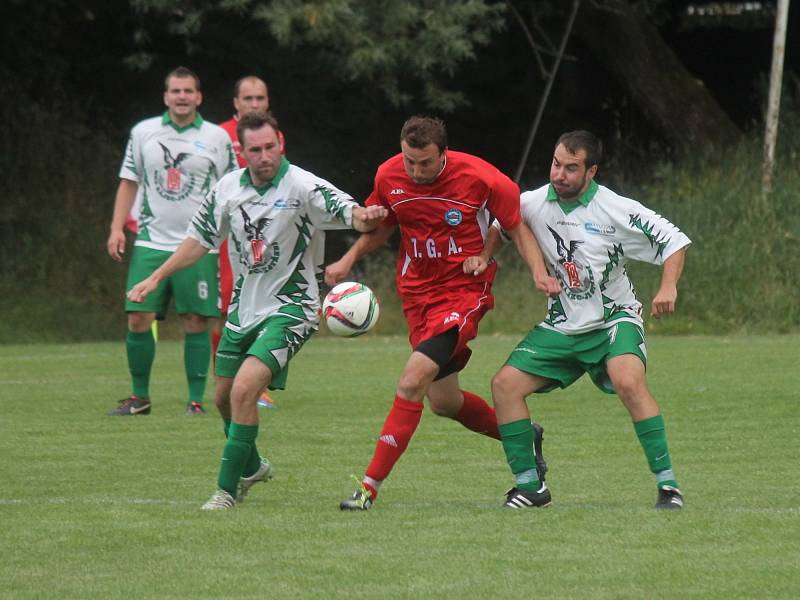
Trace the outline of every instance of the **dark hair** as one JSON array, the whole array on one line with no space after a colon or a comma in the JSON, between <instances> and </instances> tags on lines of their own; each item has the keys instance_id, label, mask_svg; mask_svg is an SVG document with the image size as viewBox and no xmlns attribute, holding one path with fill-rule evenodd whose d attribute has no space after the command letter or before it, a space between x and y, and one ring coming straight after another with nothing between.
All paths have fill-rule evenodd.
<instances>
[{"instance_id":1,"label":"dark hair","mask_svg":"<svg viewBox=\"0 0 800 600\"><path fill-rule=\"evenodd\" d=\"M254 130L259 129L268 124L277 134L280 130L278 122L272 114L268 112L263 112L255 111L244 114L237 123L237 137L244 147L244 137L243 135L246 130Z\"/></svg>"},{"instance_id":2,"label":"dark hair","mask_svg":"<svg viewBox=\"0 0 800 600\"><path fill-rule=\"evenodd\" d=\"M401 130L400 141L405 141L411 148L422 149L432 143L436 145L439 150L440 154L448 147L447 134L444 122L436 118L417 116L413 116L406 121Z\"/></svg>"},{"instance_id":3,"label":"dark hair","mask_svg":"<svg viewBox=\"0 0 800 600\"><path fill-rule=\"evenodd\" d=\"M180 66L167 73L164 82L166 92L169 88L169 81L171 77L182 78L193 78L197 89L199 92L201 89L201 83L197 74L188 68Z\"/></svg>"},{"instance_id":4,"label":"dark hair","mask_svg":"<svg viewBox=\"0 0 800 600\"><path fill-rule=\"evenodd\" d=\"M233 97L238 98L242 84L246 81L256 82L261 83L267 88L268 87L265 81L258 77L254 75L247 75L237 80L234 85L234 90Z\"/></svg>"},{"instance_id":5,"label":"dark hair","mask_svg":"<svg viewBox=\"0 0 800 600\"><path fill-rule=\"evenodd\" d=\"M556 148L561 143L572 154L576 154L582 149L586 151L585 165L587 169L595 165L599 165L602 159L603 149L602 141L595 135L589 131L581 130L577 130L561 134L556 144Z\"/></svg>"}]
</instances>

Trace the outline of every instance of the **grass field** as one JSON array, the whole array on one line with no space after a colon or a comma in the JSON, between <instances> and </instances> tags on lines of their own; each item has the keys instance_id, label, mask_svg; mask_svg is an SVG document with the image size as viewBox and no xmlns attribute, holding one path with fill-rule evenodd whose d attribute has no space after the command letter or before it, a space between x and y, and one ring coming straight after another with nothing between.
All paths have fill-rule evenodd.
<instances>
[{"instance_id":1,"label":"grass field","mask_svg":"<svg viewBox=\"0 0 800 600\"><path fill-rule=\"evenodd\" d=\"M688 504L681 513L654 511L655 487L626 414L615 397L602 395L584 379L568 390L536 398L532 411L543 424L553 506L547 510L509 511L498 508L511 481L499 443L471 433L427 411L409 449L386 484L373 510L363 514L340 513L337 503L352 492L351 473L360 474L370 456L408 348L400 337L320 338L309 343L292 364L288 389L275 395L277 408L262 410L261 446L278 470L273 482L255 487L245 503L233 511L209 514L198 509L213 490L224 435L218 417L184 417L181 345L170 341L159 343L153 387L154 408L151 416L113 419L104 414L128 390L123 344L0 346L0 597L7 598L691 598L796 598L800 589L800 501L797 452L800 435L800 335L765 337L657 337L649 340L650 385L666 416L674 464ZM491 377L517 339L510 336L482 336L461 382L478 393L487 394Z\"/></svg>"}]
</instances>

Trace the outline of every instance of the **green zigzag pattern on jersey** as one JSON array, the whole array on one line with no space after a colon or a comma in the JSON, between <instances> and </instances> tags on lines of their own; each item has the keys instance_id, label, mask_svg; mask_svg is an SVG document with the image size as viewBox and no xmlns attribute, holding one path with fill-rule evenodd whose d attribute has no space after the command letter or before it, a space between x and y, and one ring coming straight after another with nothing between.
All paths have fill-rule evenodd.
<instances>
[{"instance_id":1,"label":"green zigzag pattern on jersey","mask_svg":"<svg viewBox=\"0 0 800 600\"><path fill-rule=\"evenodd\" d=\"M146 171L144 175L143 187L142 204L139 215L136 216L139 222L139 231L137 239L143 241L150 241L148 226L154 216L149 202L148 185L149 180Z\"/></svg>"},{"instance_id":2,"label":"green zigzag pattern on jersey","mask_svg":"<svg viewBox=\"0 0 800 600\"><path fill-rule=\"evenodd\" d=\"M601 294L602 299L603 303L603 309L604 311L603 318L606 323L616 315L624 311L623 307L614 303L613 299L610 298L603 294Z\"/></svg>"},{"instance_id":3,"label":"green zigzag pattern on jersey","mask_svg":"<svg viewBox=\"0 0 800 600\"><path fill-rule=\"evenodd\" d=\"M301 260L295 269L281 288L276 294L277 297L283 297L288 298L290 302L301 304L308 302L312 299L307 293L307 282L301 273L305 268Z\"/></svg>"},{"instance_id":4,"label":"green zigzag pattern on jersey","mask_svg":"<svg viewBox=\"0 0 800 600\"><path fill-rule=\"evenodd\" d=\"M606 265L599 285L601 292L604 290L609 280L610 275L612 271L619 263L621 257L625 255L621 244L614 244L613 251L607 251L609 260Z\"/></svg>"},{"instance_id":5,"label":"green zigzag pattern on jersey","mask_svg":"<svg viewBox=\"0 0 800 600\"><path fill-rule=\"evenodd\" d=\"M201 191L204 195L208 193L212 186L213 182L213 176L215 171L214 167L209 167L209 168L206 174L206 177L201 187Z\"/></svg>"},{"instance_id":6,"label":"green zigzag pattern on jersey","mask_svg":"<svg viewBox=\"0 0 800 600\"><path fill-rule=\"evenodd\" d=\"M560 298L554 298L550 304L545 322L554 326L567 320L567 317Z\"/></svg>"},{"instance_id":7,"label":"green zigzag pattern on jersey","mask_svg":"<svg viewBox=\"0 0 800 600\"><path fill-rule=\"evenodd\" d=\"M238 311L242 285L243 285L244 276L240 274L237 279L233 287L232 297L230 302L230 306L235 306L234 310L227 315L227 320L231 322L233 325L240 326L240 321Z\"/></svg>"},{"instance_id":8,"label":"green zigzag pattern on jersey","mask_svg":"<svg viewBox=\"0 0 800 600\"><path fill-rule=\"evenodd\" d=\"M664 250L669 242L669 237L665 237L662 235L657 235L653 233L655 226L647 221L642 221L640 215L629 214L629 225L641 231L648 239L652 247L656 247L655 259L662 255Z\"/></svg>"},{"instance_id":9,"label":"green zigzag pattern on jersey","mask_svg":"<svg viewBox=\"0 0 800 600\"><path fill-rule=\"evenodd\" d=\"M333 215L343 223L345 223L345 210L347 206L336 194L331 188L319 185L315 187L314 191L320 193L324 197L326 206L326 211Z\"/></svg>"},{"instance_id":10,"label":"green zigzag pattern on jersey","mask_svg":"<svg viewBox=\"0 0 800 600\"><path fill-rule=\"evenodd\" d=\"M300 218L300 222L295 225L299 235L296 242L289 259L290 262L297 257L302 255L307 249L312 236L311 228L311 219L304 213Z\"/></svg>"},{"instance_id":11,"label":"green zigzag pattern on jersey","mask_svg":"<svg viewBox=\"0 0 800 600\"><path fill-rule=\"evenodd\" d=\"M133 150L132 135L129 139L127 149L130 151L126 152L124 164L125 167L134 173L139 174L133 157Z\"/></svg>"},{"instance_id":12,"label":"green zigzag pattern on jersey","mask_svg":"<svg viewBox=\"0 0 800 600\"><path fill-rule=\"evenodd\" d=\"M207 243L213 246L215 242L215 237L219 234L217 222L215 218L214 211L216 204L216 191L207 197L201 208L193 219L193 223L196 229Z\"/></svg>"}]
</instances>

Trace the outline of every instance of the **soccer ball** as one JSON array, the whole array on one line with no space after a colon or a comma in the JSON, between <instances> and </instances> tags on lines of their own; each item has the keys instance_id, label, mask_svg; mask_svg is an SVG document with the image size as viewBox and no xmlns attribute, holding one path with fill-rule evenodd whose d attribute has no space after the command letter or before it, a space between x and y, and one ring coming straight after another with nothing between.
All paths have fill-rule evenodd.
<instances>
[{"instance_id":1,"label":"soccer ball","mask_svg":"<svg viewBox=\"0 0 800 600\"><path fill-rule=\"evenodd\" d=\"M322 313L328 328L333 334L343 337L353 337L361 335L373 328L379 317L379 305L376 297L368 287L360 283L354 282L343 282L333 287L324 299Z\"/></svg>"}]
</instances>

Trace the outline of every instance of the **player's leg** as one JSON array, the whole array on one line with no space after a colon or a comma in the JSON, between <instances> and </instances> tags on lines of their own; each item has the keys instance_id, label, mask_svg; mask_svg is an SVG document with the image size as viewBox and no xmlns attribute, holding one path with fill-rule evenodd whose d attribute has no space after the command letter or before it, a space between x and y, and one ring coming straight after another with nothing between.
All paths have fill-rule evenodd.
<instances>
[{"instance_id":1,"label":"player's leg","mask_svg":"<svg viewBox=\"0 0 800 600\"><path fill-rule=\"evenodd\" d=\"M525 398L532 393L548 391L558 386L565 387L583 374L580 368L570 365L570 341L568 337L551 331L535 328L514 349L505 364L492 379L492 394L505 455L511 471L515 479L515 487L508 491L504 506L511 508L548 506L552 497L544 482L544 471L537 463L536 431L530 419L530 411Z\"/></svg>"},{"instance_id":2,"label":"player's leg","mask_svg":"<svg viewBox=\"0 0 800 600\"><path fill-rule=\"evenodd\" d=\"M204 414L203 399L211 356L211 344L209 334L209 319L219 317L218 307L217 257L209 254L205 256L192 266L177 272L171 277L176 310L180 317L185 335L184 340L184 364L188 387L187 414Z\"/></svg>"},{"instance_id":3,"label":"player's leg","mask_svg":"<svg viewBox=\"0 0 800 600\"><path fill-rule=\"evenodd\" d=\"M406 449L420 421L423 409L423 399L428 387L438 372L439 366L430 358L421 352L413 351L404 368L397 386L394 401L382 427L376 447L359 488L351 497L340 503L341 510L368 510L378 495L378 490Z\"/></svg>"},{"instance_id":4,"label":"player's leg","mask_svg":"<svg viewBox=\"0 0 800 600\"><path fill-rule=\"evenodd\" d=\"M646 383L646 358L643 332L635 324L621 323L612 332L609 355L606 364L606 370L613 387L631 416L635 431L642 447L651 472L655 475L659 492L656 508L682 508L683 499L672 467L664 421L657 403L651 394Z\"/></svg>"},{"instance_id":5,"label":"player's leg","mask_svg":"<svg viewBox=\"0 0 800 600\"><path fill-rule=\"evenodd\" d=\"M163 311L169 299L168 281L163 281L147 298L144 303L136 303L126 300L125 307L127 313L128 331L125 342L127 359L132 383L132 394L123 400L107 414L114 416L142 415L150 413L151 405L149 386L156 348L152 327L156 314ZM147 277L170 256L170 252L163 252L135 246L132 255L127 278L126 289L130 289L137 283Z\"/></svg>"}]
</instances>

